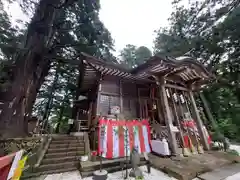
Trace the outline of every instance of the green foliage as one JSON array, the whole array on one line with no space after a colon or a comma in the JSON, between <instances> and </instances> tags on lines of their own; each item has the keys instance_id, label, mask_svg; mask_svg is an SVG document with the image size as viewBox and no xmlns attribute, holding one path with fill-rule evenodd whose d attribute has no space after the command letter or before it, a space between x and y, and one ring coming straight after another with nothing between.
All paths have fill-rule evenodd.
<instances>
[{"instance_id":1,"label":"green foliage","mask_svg":"<svg viewBox=\"0 0 240 180\"><path fill-rule=\"evenodd\" d=\"M51 59L51 64L46 67L41 67L47 69L48 72L43 83L39 83L41 88L37 87L38 94L36 100L33 110L37 116L46 118L50 124L60 123L60 129L66 130L67 119L71 118L72 112L71 104L76 95L76 84L79 73L78 66L72 65L67 63L68 60L79 60L79 55L81 52L85 52L91 55L110 61L117 62L112 53L113 49L113 41L109 32L99 18L100 4L98 0L92 1L73 0L69 1L59 1L63 4L57 8L53 21L53 32L49 39L44 52L41 52L45 59ZM28 25L27 33L23 33L25 29L20 30L18 27L12 27L8 14L3 10L3 6L0 0L0 47L1 51L0 62L0 91L6 91L13 81L12 74L14 71L14 67L16 56L26 50L20 48L24 41L28 41L27 36L23 36L23 34L28 34L28 30L32 28ZM10 3L14 2L18 2L21 8L29 17L37 15L36 10L43 1L35 0L18 1L19 0L9 0ZM43 24L45 19L43 17L38 23ZM62 59L65 63L62 63ZM29 47L30 49L34 47Z\"/></svg>"},{"instance_id":2,"label":"green foliage","mask_svg":"<svg viewBox=\"0 0 240 180\"><path fill-rule=\"evenodd\" d=\"M142 64L151 57L152 53L151 52L147 47L143 46L141 46L137 48L136 46L129 44L127 44L125 48L122 50L120 55L121 59L120 63L127 68L131 69L141 64Z\"/></svg>"},{"instance_id":3,"label":"green foliage","mask_svg":"<svg viewBox=\"0 0 240 180\"><path fill-rule=\"evenodd\" d=\"M240 120L239 122L240 114L240 70L240 56L239 39L240 35L239 2L234 0L226 1L221 0L211 1L189 1L189 5L186 7L182 6L181 0L173 1L173 11L169 19L170 27L164 28L160 28L156 33L156 37L154 41L154 54L161 54L175 57L185 55L194 57L204 64L211 71L216 74L216 81L209 85L203 92L209 104L215 120L217 121L220 131L226 136L231 139L240 141ZM216 131L209 124L211 130Z\"/></svg>"},{"instance_id":4,"label":"green foliage","mask_svg":"<svg viewBox=\"0 0 240 180\"><path fill-rule=\"evenodd\" d=\"M134 179L138 180L144 180L144 177L143 176L139 176Z\"/></svg>"},{"instance_id":5,"label":"green foliage","mask_svg":"<svg viewBox=\"0 0 240 180\"><path fill-rule=\"evenodd\" d=\"M82 51L108 61L117 62L112 53L113 49L113 42L110 34L101 21L100 21L98 12L100 8L98 1L84 1L78 0L73 2L75 4L60 12L55 20L55 24L59 24L59 28L53 46L57 52L54 56L56 60L52 65L49 74L45 79L45 81L41 87L39 94L38 92L37 100L34 107L34 111L38 116L42 116L48 112L49 121L53 126L59 123L59 130L62 132L66 131L68 127L67 123L68 119L72 117L72 110L71 105L76 96L77 84L77 79L79 75L78 67L67 63L60 63L60 67L57 71L58 59L62 59L79 60L79 55ZM58 76L57 80L54 84L54 78L56 74ZM51 101L50 106L46 105Z\"/></svg>"}]
</instances>

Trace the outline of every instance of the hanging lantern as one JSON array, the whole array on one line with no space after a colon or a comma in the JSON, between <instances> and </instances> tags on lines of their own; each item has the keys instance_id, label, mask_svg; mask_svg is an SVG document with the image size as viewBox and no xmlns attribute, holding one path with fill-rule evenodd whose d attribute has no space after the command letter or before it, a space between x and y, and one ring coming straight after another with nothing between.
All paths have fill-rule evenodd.
<instances>
[{"instance_id":1,"label":"hanging lantern","mask_svg":"<svg viewBox=\"0 0 240 180\"><path fill-rule=\"evenodd\" d=\"M182 94L180 94L180 97L181 103L185 103L185 102L184 98Z\"/></svg>"},{"instance_id":2,"label":"hanging lantern","mask_svg":"<svg viewBox=\"0 0 240 180\"><path fill-rule=\"evenodd\" d=\"M168 89L166 89L166 93L168 98L170 98L170 95Z\"/></svg>"},{"instance_id":3,"label":"hanging lantern","mask_svg":"<svg viewBox=\"0 0 240 180\"><path fill-rule=\"evenodd\" d=\"M153 110L156 110L157 108L156 104L157 103L153 102Z\"/></svg>"},{"instance_id":4,"label":"hanging lantern","mask_svg":"<svg viewBox=\"0 0 240 180\"><path fill-rule=\"evenodd\" d=\"M178 98L175 92L173 95L173 97L176 103L177 101L178 103Z\"/></svg>"}]
</instances>

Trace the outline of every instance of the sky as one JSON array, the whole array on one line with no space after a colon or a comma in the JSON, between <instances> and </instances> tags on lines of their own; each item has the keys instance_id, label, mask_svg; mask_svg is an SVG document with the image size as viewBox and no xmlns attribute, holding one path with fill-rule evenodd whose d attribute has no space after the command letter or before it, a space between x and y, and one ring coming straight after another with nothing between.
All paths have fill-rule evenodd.
<instances>
[{"instance_id":1,"label":"sky","mask_svg":"<svg viewBox=\"0 0 240 180\"><path fill-rule=\"evenodd\" d=\"M154 34L154 30L158 30L160 27L164 27L168 25L168 19L172 11L171 0L109 0L101 0L101 5L100 18L111 33L112 36L115 41L115 48L117 52L122 49L128 44L132 44L138 46L146 46L152 50L153 42L155 36Z\"/></svg>"},{"instance_id":2,"label":"sky","mask_svg":"<svg viewBox=\"0 0 240 180\"><path fill-rule=\"evenodd\" d=\"M101 6L100 14L100 18L104 24L111 34L115 44L116 54L128 44L132 44L136 46L145 46L152 50L153 45L153 41L155 37L154 31L159 29L160 27L164 27L168 25L168 19L172 11L171 0L114 0L100 0ZM22 13L18 5L15 2L13 5L7 6L5 4L5 8L11 14L13 23L16 19L20 19L24 21L28 20L27 16Z\"/></svg>"}]
</instances>

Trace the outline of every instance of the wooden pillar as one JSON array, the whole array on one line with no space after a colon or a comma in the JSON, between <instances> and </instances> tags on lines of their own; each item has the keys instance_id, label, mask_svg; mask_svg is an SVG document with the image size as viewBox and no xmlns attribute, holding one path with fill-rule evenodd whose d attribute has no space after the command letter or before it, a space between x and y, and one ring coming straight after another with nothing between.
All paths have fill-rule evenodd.
<instances>
[{"instance_id":1,"label":"wooden pillar","mask_svg":"<svg viewBox=\"0 0 240 180\"><path fill-rule=\"evenodd\" d=\"M204 133L202 120L201 120L199 112L196 104L192 90L190 90L189 93L192 105L193 105L193 109L196 116L196 123L198 127L198 129L203 145L205 150L209 150L210 148L210 146L209 146L207 138L205 133Z\"/></svg>"},{"instance_id":2,"label":"wooden pillar","mask_svg":"<svg viewBox=\"0 0 240 180\"><path fill-rule=\"evenodd\" d=\"M204 111L205 111L208 118L211 122L213 127L216 131L219 131L217 123L216 123L212 114L209 107L206 99L203 93L201 92L200 91L199 95L204 107Z\"/></svg>"},{"instance_id":3,"label":"wooden pillar","mask_svg":"<svg viewBox=\"0 0 240 180\"><path fill-rule=\"evenodd\" d=\"M178 149L177 145L176 136L175 132L172 131L173 123L171 112L169 106L168 99L167 97L165 84L164 79L160 79L162 80L157 84L159 84L159 88L160 96L163 102L164 115L165 114L166 114L165 119L164 117L166 125L169 132L169 143L171 147L172 153L172 155L177 155L178 151L176 150Z\"/></svg>"},{"instance_id":4,"label":"wooden pillar","mask_svg":"<svg viewBox=\"0 0 240 180\"><path fill-rule=\"evenodd\" d=\"M140 95L140 91L138 87L137 88L138 104L140 106L138 107L139 109L139 118L142 119L143 118L142 115L142 108Z\"/></svg>"},{"instance_id":5,"label":"wooden pillar","mask_svg":"<svg viewBox=\"0 0 240 180\"><path fill-rule=\"evenodd\" d=\"M100 100L101 96L102 87L101 82L102 84L102 78L103 78L102 74L99 74L99 78L97 90L97 96L96 103L95 103L97 107L96 108L96 116L94 120L93 121L93 126L95 129L95 131L93 133L93 150L97 150L97 143L99 143L98 140L97 135L98 137L98 117L102 116L101 115L99 111Z\"/></svg>"},{"instance_id":6,"label":"wooden pillar","mask_svg":"<svg viewBox=\"0 0 240 180\"><path fill-rule=\"evenodd\" d=\"M90 128L92 116L93 108L93 102L91 101L89 105L88 114L88 128Z\"/></svg>"},{"instance_id":7,"label":"wooden pillar","mask_svg":"<svg viewBox=\"0 0 240 180\"><path fill-rule=\"evenodd\" d=\"M102 81L102 75L99 80L98 88L97 93L97 99L96 103L97 109L96 110L97 116L100 116L99 108L101 95L102 87L102 83L101 85Z\"/></svg>"},{"instance_id":8,"label":"wooden pillar","mask_svg":"<svg viewBox=\"0 0 240 180\"><path fill-rule=\"evenodd\" d=\"M120 99L120 113L123 114L124 113L123 110L123 95L122 91L123 93L122 88L123 88L122 84L122 80L120 78L119 87L119 91L120 97L119 95Z\"/></svg>"}]
</instances>

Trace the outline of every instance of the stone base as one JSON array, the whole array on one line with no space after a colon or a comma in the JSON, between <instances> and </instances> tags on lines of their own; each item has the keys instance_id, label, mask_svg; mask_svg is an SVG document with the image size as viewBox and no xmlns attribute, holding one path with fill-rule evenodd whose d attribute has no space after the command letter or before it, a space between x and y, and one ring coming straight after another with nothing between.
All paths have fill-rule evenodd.
<instances>
[{"instance_id":1,"label":"stone base","mask_svg":"<svg viewBox=\"0 0 240 180\"><path fill-rule=\"evenodd\" d=\"M108 174L106 170L100 170L102 171L98 170L96 171L94 171L93 174L93 180L107 180Z\"/></svg>"},{"instance_id":2,"label":"stone base","mask_svg":"<svg viewBox=\"0 0 240 180\"><path fill-rule=\"evenodd\" d=\"M132 169L131 170L129 174L130 177L135 177L135 178L139 177L143 177L143 174L141 170L137 167L138 168Z\"/></svg>"},{"instance_id":3,"label":"stone base","mask_svg":"<svg viewBox=\"0 0 240 180\"><path fill-rule=\"evenodd\" d=\"M197 150L199 154L203 154L204 152L203 147L200 145L198 145L197 148Z\"/></svg>"}]
</instances>

